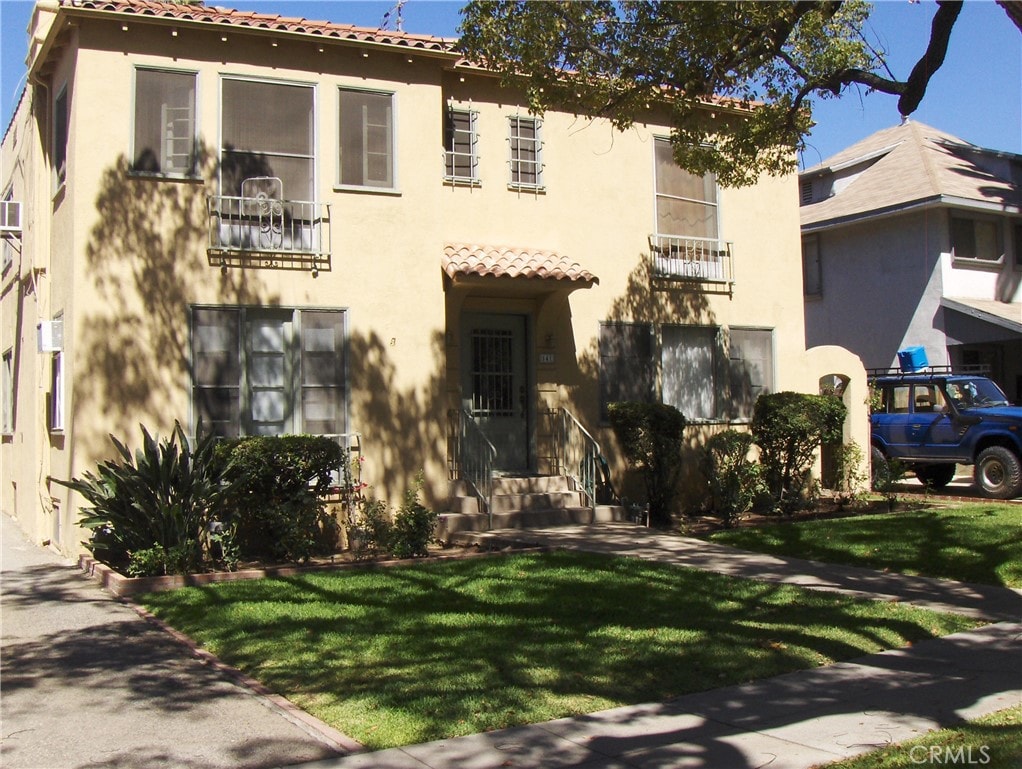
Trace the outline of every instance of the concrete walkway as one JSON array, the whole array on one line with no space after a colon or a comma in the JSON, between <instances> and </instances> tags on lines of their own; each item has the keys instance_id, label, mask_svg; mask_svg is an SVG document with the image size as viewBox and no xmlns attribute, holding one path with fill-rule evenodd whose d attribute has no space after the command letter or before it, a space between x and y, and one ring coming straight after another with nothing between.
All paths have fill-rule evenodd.
<instances>
[{"instance_id":1,"label":"concrete walkway","mask_svg":"<svg viewBox=\"0 0 1022 769\"><path fill-rule=\"evenodd\" d=\"M997 621L976 631L952 635L842 663L682 697L668 702L622 707L585 716L311 763L300 769L552 769L663 769L667 767L714 769L805 769L916 737L928 731L1022 703L1022 591L901 576L744 552L694 539L669 535L625 523L521 531L511 530L459 535L459 539L495 545L515 543L629 555L727 574L908 603Z\"/></svg>"},{"instance_id":2,"label":"concrete walkway","mask_svg":"<svg viewBox=\"0 0 1022 769\"><path fill-rule=\"evenodd\" d=\"M251 690L195 656L52 553L29 544L10 520L0 515L3 659L0 764L7 769L75 769L89 767L257 768L300 764L303 769L498 769L694 767L733 769L764 766L801 768L824 763L1022 702L1022 596L1018 591L917 579L751 554L623 524L486 534L491 542L514 539L536 544L626 554L728 573L950 609L997 622L987 627L839 664L687 696L669 702L626 707L575 718L371 753L343 755L344 741L331 741L329 732Z\"/></svg>"},{"instance_id":3,"label":"concrete walkway","mask_svg":"<svg viewBox=\"0 0 1022 769\"><path fill-rule=\"evenodd\" d=\"M0 616L2 620L2 674L0 678L0 765L6 769L70 769L98 767L133 769L222 769L269 767L337 756L340 751L292 714L189 653L186 648L100 588L74 566L48 550L31 545L11 518L0 514Z\"/></svg>"}]
</instances>

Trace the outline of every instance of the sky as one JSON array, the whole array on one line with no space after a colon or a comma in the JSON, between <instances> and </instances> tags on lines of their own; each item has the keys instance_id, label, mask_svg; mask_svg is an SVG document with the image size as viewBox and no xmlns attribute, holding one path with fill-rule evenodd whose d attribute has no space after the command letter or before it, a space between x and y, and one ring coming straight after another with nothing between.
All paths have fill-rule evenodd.
<instances>
[{"instance_id":1,"label":"sky","mask_svg":"<svg viewBox=\"0 0 1022 769\"><path fill-rule=\"evenodd\" d=\"M1022 35L993 0L967 0L952 34L948 55L942 68L935 75L922 102L912 119L932 126L980 146L1022 155ZM803 167L812 166L876 131L899 123L896 97L858 89L849 91L839 99L818 102L814 110L815 125L801 159ZM881 0L876 3L865 30L868 41L888 51L888 65L896 77L904 80L925 49L936 0ZM207 4L374 27L382 26L389 11L388 28L397 29L393 0L321 0L310 2L286 0L207 0ZM0 58L2 98L2 127L6 129L24 83L27 26L33 4L27 0L0 0ZM404 32L456 36L461 3L444 0L405 0L401 13Z\"/></svg>"}]
</instances>

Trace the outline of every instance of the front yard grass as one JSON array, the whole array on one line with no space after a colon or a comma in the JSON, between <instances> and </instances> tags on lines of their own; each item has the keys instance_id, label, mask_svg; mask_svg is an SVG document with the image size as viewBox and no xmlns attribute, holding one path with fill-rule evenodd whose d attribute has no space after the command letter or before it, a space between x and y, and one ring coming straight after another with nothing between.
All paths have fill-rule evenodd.
<instances>
[{"instance_id":1,"label":"front yard grass","mask_svg":"<svg viewBox=\"0 0 1022 769\"><path fill-rule=\"evenodd\" d=\"M895 744L874 752L826 765L826 769L909 769L922 766L982 766L986 769L1018 769L1022 764L1022 704L960 725L935 731L906 742Z\"/></svg>"},{"instance_id":2,"label":"front yard grass","mask_svg":"<svg viewBox=\"0 0 1022 769\"><path fill-rule=\"evenodd\" d=\"M456 736L677 696L855 657L976 626L974 620L885 602L869 602L783 585L758 583L633 559L570 552L516 554L386 568L313 573L294 578L225 583L146 595L143 603L158 616L317 717L372 749Z\"/></svg>"},{"instance_id":3,"label":"front yard grass","mask_svg":"<svg viewBox=\"0 0 1022 769\"><path fill-rule=\"evenodd\" d=\"M890 513L742 528L719 532L708 536L712 541L752 551L887 570L905 574L1022 588L1022 506L1010 503L979 503L940 508L932 507L900 510Z\"/></svg>"}]
</instances>

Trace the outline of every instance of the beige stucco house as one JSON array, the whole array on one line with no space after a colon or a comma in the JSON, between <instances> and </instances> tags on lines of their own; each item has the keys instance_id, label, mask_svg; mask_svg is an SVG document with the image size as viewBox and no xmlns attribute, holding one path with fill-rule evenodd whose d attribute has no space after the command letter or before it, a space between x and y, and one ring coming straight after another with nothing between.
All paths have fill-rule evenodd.
<instances>
[{"instance_id":1,"label":"beige stucco house","mask_svg":"<svg viewBox=\"0 0 1022 769\"><path fill-rule=\"evenodd\" d=\"M714 430L746 424L758 393L781 390L818 391L822 378L848 379L849 438L865 446L864 385L860 360L840 348L804 349L797 178L765 178L751 188L732 190L680 170L670 159L667 124L654 113L626 133L565 114L530 115L522 98L459 58L446 39L197 6L81 0L38 4L33 17L26 92L3 140L4 252L2 287L4 406L0 503L32 537L73 553L79 548L75 497L51 479L78 476L112 453L109 433L136 445L140 426L166 434L176 421L228 435L302 432L337 436L365 456L364 477L376 495L395 501L423 470L426 501L439 509L486 510L491 477L565 475L573 487L591 491L594 442L608 461L616 485L624 483L625 469L605 419L606 403L623 398L656 398L677 405L691 421L690 453Z\"/></svg>"}]
</instances>

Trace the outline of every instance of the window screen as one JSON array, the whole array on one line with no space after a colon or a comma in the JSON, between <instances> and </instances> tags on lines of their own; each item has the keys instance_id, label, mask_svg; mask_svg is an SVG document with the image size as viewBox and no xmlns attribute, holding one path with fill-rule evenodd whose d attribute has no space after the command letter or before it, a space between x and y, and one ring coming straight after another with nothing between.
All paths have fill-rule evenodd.
<instances>
[{"instance_id":1,"label":"window screen","mask_svg":"<svg viewBox=\"0 0 1022 769\"><path fill-rule=\"evenodd\" d=\"M136 72L135 88L133 171L174 176L186 176L195 172L195 74L176 72L140 69Z\"/></svg>"},{"instance_id":2,"label":"window screen","mask_svg":"<svg viewBox=\"0 0 1022 769\"><path fill-rule=\"evenodd\" d=\"M346 89L340 89L340 184L345 185L389 188L394 186L393 98L392 94Z\"/></svg>"}]
</instances>

